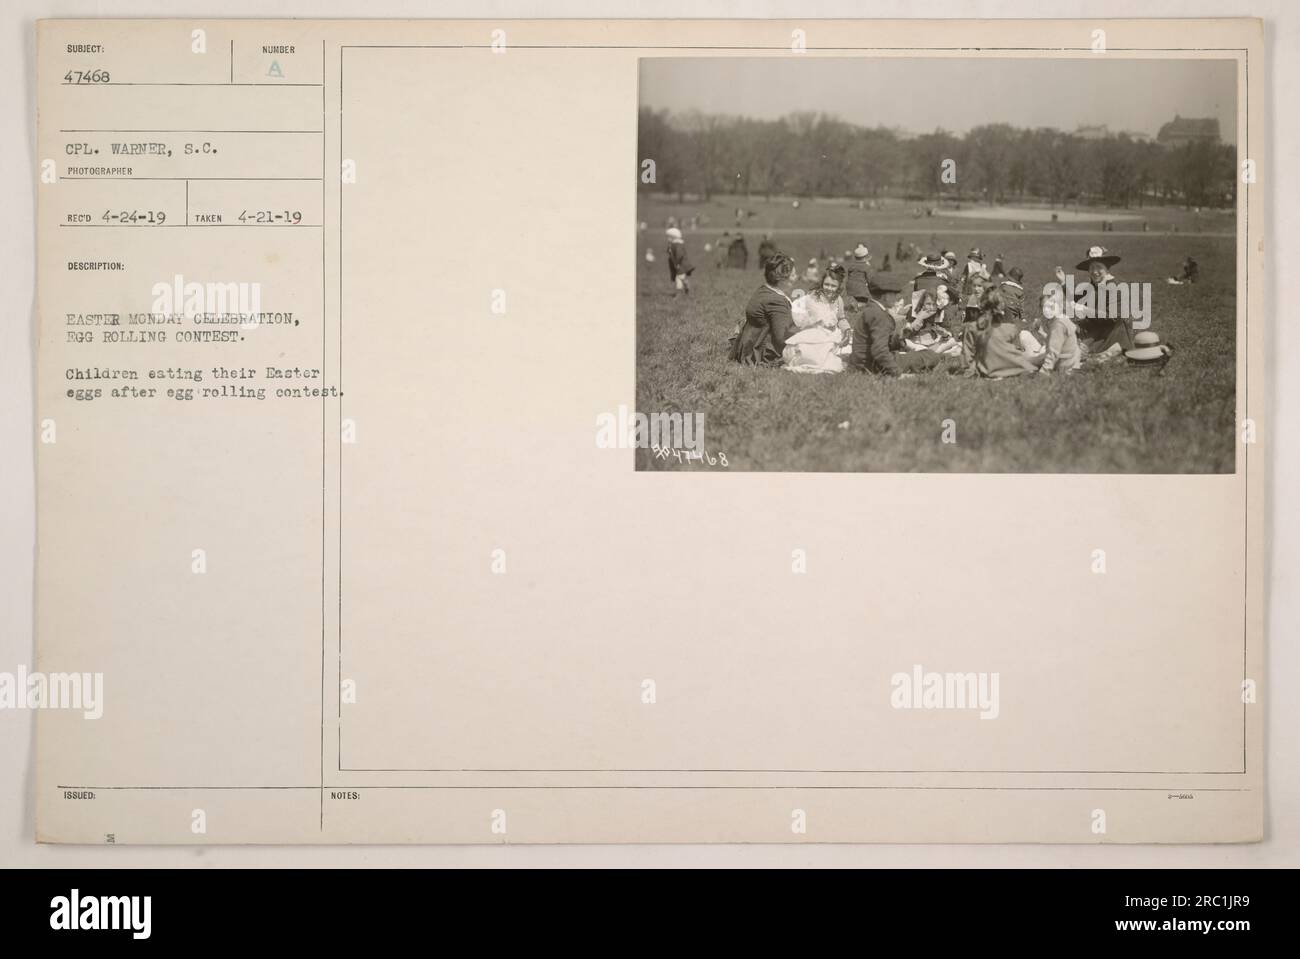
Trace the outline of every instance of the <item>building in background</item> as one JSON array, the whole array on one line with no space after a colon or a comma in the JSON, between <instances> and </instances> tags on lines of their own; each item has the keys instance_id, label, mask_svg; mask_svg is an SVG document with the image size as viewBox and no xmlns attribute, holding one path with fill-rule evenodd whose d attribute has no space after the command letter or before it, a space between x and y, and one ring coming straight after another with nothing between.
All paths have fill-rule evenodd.
<instances>
[{"instance_id":1,"label":"building in background","mask_svg":"<svg viewBox=\"0 0 1300 959\"><path fill-rule=\"evenodd\" d=\"M1219 121L1214 118L1186 118L1176 115L1174 119L1161 127L1156 139L1161 145L1176 148L1189 143L1198 142L1218 143L1220 139Z\"/></svg>"}]
</instances>

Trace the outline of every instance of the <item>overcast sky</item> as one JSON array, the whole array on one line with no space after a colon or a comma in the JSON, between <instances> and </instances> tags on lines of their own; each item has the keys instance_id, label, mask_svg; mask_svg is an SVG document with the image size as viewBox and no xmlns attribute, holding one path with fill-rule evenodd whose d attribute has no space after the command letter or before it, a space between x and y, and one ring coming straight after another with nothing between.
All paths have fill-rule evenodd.
<instances>
[{"instance_id":1,"label":"overcast sky","mask_svg":"<svg viewBox=\"0 0 1300 959\"><path fill-rule=\"evenodd\" d=\"M828 113L859 125L897 127L920 134L939 127L958 134L985 123L1004 122L1023 127L1049 126L1072 132L1080 124L1107 124L1111 130L1156 134L1160 126L1174 117L1217 117L1224 142L1235 143L1236 62L1231 60L1124 60L1112 52L1083 59L857 58L796 57L642 59L640 74L640 104L678 112L690 109L768 119L804 110Z\"/></svg>"}]
</instances>

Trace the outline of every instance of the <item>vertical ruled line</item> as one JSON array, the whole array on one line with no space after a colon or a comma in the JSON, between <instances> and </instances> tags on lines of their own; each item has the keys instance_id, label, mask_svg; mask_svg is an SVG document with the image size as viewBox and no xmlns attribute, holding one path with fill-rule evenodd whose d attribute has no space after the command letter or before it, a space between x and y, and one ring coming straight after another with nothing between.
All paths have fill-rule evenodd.
<instances>
[{"instance_id":1,"label":"vertical ruled line","mask_svg":"<svg viewBox=\"0 0 1300 959\"><path fill-rule=\"evenodd\" d=\"M337 369L339 396L338 417L339 441L338 445L337 534L337 653L339 681L336 691L338 698L336 727L337 731L337 766L342 771L341 687L343 667L342 634L342 586L343 516L342 512L343 480L342 424L343 420L343 364L342 359L344 311L343 271L344 229L344 195L342 173L344 145L344 47L339 48L339 87L338 118L339 163L337 167L339 179L338 234L338 256L339 260L337 317L338 335Z\"/></svg>"},{"instance_id":2,"label":"vertical ruled line","mask_svg":"<svg viewBox=\"0 0 1300 959\"><path fill-rule=\"evenodd\" d=\"M326 633L325 591L326 537L325 521L326 515L325 490L326 486L327 404L322 399L321 420L321 473L322 495L321 532L321 639L320 686L320 832L323 828L325 786L324 782L325 754L325 651ZM322 200L321 215L324 226L326 214L326 188L324 175L326 151L326 132L325 54L326 42L322 39L322 61L321 94L322 103L321 134L322 159L321 180ZM327 315L326 270L326 231L323 227L321 235L322 319L321 333L322 343L322 371L326 371L326 319Z\"/></svg>"}]
</instances>

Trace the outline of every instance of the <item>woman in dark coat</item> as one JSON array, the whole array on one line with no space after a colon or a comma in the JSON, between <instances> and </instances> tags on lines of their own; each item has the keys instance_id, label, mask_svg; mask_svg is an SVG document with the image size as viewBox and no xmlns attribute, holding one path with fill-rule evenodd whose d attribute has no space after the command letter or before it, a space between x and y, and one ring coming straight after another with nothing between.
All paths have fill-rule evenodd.
<instances>
[{"instance_id":1,"label":"woman in dark coat","mask_svg":"<svg viewBox=\"0 0 1300 959\"><path fill-rule=\"evenodd\" d=\"M1087 270L1092 292L1093 306L1090 310L1080 302L1074 306L1078 339L1090 355L1102 359L1109 359L1135 347L1129 318L1098 315L1097 304L1106 302L1105 286L1118 282L1108 269L1120 261L1120 257L1099 246L1091 246L1084 260L1076 265L1076 269ZM1056 268L1056 278L1062 285L1067 281L1062 267ZM1085 295L1086 287L1076 290L1075 300L1079 302Z\"/></svg>"},{"instance_id":2,"label":"woman in dark coat","mask_svg":"<svg viewBox=\"0 0 1300 959\"><path fill-rule=\"evenodd\" d=\"M729 353L731 359L744 365L775 365L781 361L786 339L794 329L788 292L794 272L794 260L783 254L777 253L769 259L765 269L765 281L751 297L745 309L745 317L733 335Z\"/></svg>"}]
</instances>

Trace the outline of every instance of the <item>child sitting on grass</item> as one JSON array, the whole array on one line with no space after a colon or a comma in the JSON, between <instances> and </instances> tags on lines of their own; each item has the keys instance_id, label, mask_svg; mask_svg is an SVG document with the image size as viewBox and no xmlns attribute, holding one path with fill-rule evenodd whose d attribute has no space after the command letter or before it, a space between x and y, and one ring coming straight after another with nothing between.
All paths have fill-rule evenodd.
<instances>
[{"instance_id":1,"label":"child sitting on grass","mask_svg":"<svg viewBox=\"0 0 1300 959\"><path fill-rule=\"evenodd\" d=\"M960 344L941 324L944 311L949 304L946 286L941 285L936 293L924 288L914 295L912 304L902 301L908 309L903 316L899 333L904 348L911 350L929 349L941 355L960 355Z\"/></svg>"},{"instance_id":2,"label":"child sitting on grass","mask_svg":"<svg viewBox=\"0 0 1300 959\"><path fill-rule=\"evenodd\" d=\"M1041 373L1072 373L1080 367L1082 354L1077 337L1077 326L1073 320L1065 315L1063 299L1061 294L1044 293L1041 299L1042 326L1047 342L1046 354L1040 369Z\"/></svg>"},{"instance_id":3,"label":"child sitting on grass","mask_svg":"<svg viewBox=\"0 0 1300 959\"><path fill-rule=\"evenodd\" d=\"M974 370L980 376L991 378L1004 378L1037 372L1045 354L1033 356L1026 353L1020 343L1020 327L1007 309L1002 293L996 288L986 289L982 296L978 320L967 324L972 327Z\"/></svg>"}]
</instances>

